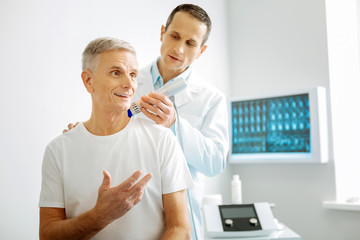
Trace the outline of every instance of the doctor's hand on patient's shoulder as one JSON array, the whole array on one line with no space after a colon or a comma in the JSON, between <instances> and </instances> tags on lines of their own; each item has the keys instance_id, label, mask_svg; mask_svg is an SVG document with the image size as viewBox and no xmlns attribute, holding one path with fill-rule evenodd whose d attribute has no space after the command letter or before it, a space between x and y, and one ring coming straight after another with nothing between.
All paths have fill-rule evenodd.
<instances>
[{"instance_id":1,"label":"doctor's hand on patient's shoulder","mask_svg":"<svg viewBox=\"0 0 360 240\"><path fill-rule=\"evenodd\" d=\"M147 184L152 177L152 174L150 173L146 175L140 180L136 184L136 182L141 176L141 171L137 171L131 176L126 180L117 186L111 187L111 177L109 173L104 170L103 172L104 176L103 181L98 191L98 198L95 206L93 210L97 217L104 225L108 224L124 215L141 200Z\"/></svg>"},{"instance_id":2,"label":"doctor's hand on patient's shoulder","mask_svg":"<svg viewBox=\"0 0 360 240\"><path fill-rule=\"evenodd\" d=\"M74 125L73 123L68 124L68 129L64 129L63 132L64 133L69 131L80 124L80 122L78 122Z\"/></svg>"},{"instance_id":3,"label":"doctor's hand on patient's shoulder","mask_svg":"<svg viewBox=\"0 0 360 240\"><path fill-rule=\"evenodd\" d=\"M172 126L176 120L176 113L174 105L172 101L166 96L155 92L152 92L147 95L141 97L140 105L143 106L141 110L146 116L154 121L158 124L162 125L168 128Z\"/></svg>"}]
</instances>

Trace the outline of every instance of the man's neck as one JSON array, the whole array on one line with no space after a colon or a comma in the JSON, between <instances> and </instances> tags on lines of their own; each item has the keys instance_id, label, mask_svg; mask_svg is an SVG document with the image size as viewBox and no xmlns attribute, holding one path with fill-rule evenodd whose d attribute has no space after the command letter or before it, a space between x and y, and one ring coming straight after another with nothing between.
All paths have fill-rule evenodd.
<instances>
[{"instance_id":1,"label":"man's neck","mask_svg":"<svg viewBox=\"0 0 360 240\"><path fill-rule=\"evenodd\" d=\"M112 113L108 112L108 113L104 112L98 113L97 112L93 110L90 118L88 121L84 122L84 125L88 131L95 135L102 136L111 135L116 133L120 131L126 127L130 120L130 119L127 115L127 111L120 113Z\"/></svg>"}]
</instances>

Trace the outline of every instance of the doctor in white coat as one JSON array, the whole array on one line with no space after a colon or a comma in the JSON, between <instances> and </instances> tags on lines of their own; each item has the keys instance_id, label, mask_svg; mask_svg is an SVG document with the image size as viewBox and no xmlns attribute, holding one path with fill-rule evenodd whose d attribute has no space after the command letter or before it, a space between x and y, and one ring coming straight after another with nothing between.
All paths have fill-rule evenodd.
<instances>
[{"instance_id":1,"label":"doctor in white coat","mask_svg":"<svg viewBox=\"0 0 360 240\"><path fill-rule=\"evenodd\" d=\"M224 171L228 149L228 117L226 99L221 92L196 76L191 64L207 49L205 44L211 29L211 22L206 12L198 6L190 4L183 4L175 8L170 15L165 26L161 26L161 56L148 66L140 71L138 77L138 88L134 97L135 101L140 98L143 114L134 115L137 117L147 117L164 126L170 128L177 137L185 156L195 184L187 190L189 216L192 226L192 239L204 239L201 212L201 203L203 192L205 176L214 176ZM187 88L176 95L174 100L163 95L153 92L168 82L181 76L186 80Z\"/></svg>"}]
</instances>

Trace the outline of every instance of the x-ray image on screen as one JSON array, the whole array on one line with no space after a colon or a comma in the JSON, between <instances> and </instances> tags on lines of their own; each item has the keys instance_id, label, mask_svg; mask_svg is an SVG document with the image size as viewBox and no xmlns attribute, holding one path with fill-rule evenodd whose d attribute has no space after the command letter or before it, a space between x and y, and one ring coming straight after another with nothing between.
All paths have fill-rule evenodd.
<instances>
[{"instance_id":1,"label":"x-ray image on screen","mask_svg":"<svg viewBox=\"0 0 360 240\"><path fill-rule=\"evenodd\" d=\"M231 102L232 146L232 150L234 154L239 153L278 153L311 152L309 97L308 93L296 95L278 97Z\"/></svg>"}]
</instances>

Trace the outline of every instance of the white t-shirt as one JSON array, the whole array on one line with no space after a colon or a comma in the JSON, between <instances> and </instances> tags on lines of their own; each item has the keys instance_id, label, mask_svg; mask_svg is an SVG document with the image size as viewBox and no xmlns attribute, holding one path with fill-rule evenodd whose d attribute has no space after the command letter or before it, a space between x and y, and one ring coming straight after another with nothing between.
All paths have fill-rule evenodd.
<instances>
[{"instance_id":1,"label":"white t-shirt","mask_svg":"<svg viewBox=\"0 0 360 240\"><path fill-rule=\"evenodd\" d=\"M42 171L42 187L40 196L39 207L48 207L65 208L67 218L73 218L89 210L94 207L97 199L98 189L102 182L103 178L102 170L107 170L111 175L111 186L117 186L138 170L143 171L143 176L148 173L152 173L153 177L148 183L142 200L126 214L113 222L92 238L95 239L159 239L163 233L165 220L162 202L162 194L172 193L187 188L193 183L182 151L173 134L170 130L152 123L146 119L132 118L127 126L121 131L115 134L107 136L97 136L92 134L81 124L72 130L56 138L48 144L44 156Z\"/></svg>"}]
</instances>

